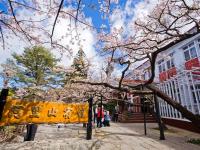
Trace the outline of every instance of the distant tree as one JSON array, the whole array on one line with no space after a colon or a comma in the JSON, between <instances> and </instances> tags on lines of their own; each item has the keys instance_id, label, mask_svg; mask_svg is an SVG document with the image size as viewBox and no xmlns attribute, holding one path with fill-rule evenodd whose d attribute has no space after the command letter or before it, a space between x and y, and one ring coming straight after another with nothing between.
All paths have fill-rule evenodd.
<instances>
[{"instance_id":1,"label":"distant tree","mask_svg":"<svg viewBox=\"0 0 200 150\"><path fill-rule=\"evenodd\" d=\"M52 80L56 78L52 78L53 68L56 64L57 61L49 51L45 48L41 46L35 46L31 48L26 48L24 51L21 55L15 53L12 55L14 59L7 60L7 64L3 64L4 70L5 73L6 71L6 74L11 74L12 78L17 84L22 83L22 87L27 88L29 88L25 95L23 95L25 99L26 98L41 98L45 97L40 93L45 89L41 88L41 86L45 86L48 84L52 84ZM33 134L34 136L37 130L37 125L33 124L29 124L25 127L27 127L27 132ZM39 86L39 90L34 88L30 91L30 87L34 87L38 88ZM28 140L28 136L26 136L24 140ZM41 94L36 94L38 92Z\"/></svg>"},{"instance_id":2,"label":"distant tree","mask_svg":"<svg viewBox=\"0 0 200 150\"><path fill-rule=\"evenodd\" d=\"M70 79L86 79L87 77L88 67L88 63L86 59L87 59L85 54L83 50L81 48L76 55L73 61L73 63L71 67L72 67L73 71L71 73L67 74L67 78Z\"/></svg>"},{"instance_id":3,"label":"distant tree","mask_svg":"<svg viewBox=\"0 0 200 150\"><path fill-rule=\"evenodd\" d=\"M24 52L20 55L15 53L11 56L13 56L13 59L11 59L7 60L7 64L4 64L3 66L5 70L9 68L10 66L10 70L14 73L12 78L16 83L20 83L24 84L28 86L38 86L45 85L51 82L52 81L52 77L51 76L53 67L55 66L57 61L51 53L45 48L41 46L35 46L31 48L26 48Z\"/></svg>"}]
</instances>

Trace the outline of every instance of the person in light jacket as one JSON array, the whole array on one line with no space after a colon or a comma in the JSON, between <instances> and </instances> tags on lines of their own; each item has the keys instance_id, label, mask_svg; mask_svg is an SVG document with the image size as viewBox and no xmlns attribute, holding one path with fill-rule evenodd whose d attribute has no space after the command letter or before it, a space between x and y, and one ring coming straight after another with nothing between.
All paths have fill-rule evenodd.
<instances>
[{"instance_id":1,"label":"person in light jacket","mask_svg":"<svg viewBox=\"0 0 200 150\"><path fill-rule=\"evenodd\" d=\"M109 111L106 111L104 118L104 126L107 127L105 126L110 126L110 122L111 118L109 114Z\"/></svg>"}]
</instances>

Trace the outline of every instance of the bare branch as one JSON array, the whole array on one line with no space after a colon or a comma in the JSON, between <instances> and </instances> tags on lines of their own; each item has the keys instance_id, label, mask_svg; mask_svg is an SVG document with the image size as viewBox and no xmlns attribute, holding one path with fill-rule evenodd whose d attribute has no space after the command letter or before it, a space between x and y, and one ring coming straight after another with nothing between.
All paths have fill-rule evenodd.
<instances>
[{"instance_id":1,"label":"bare branch","mask_svg":"<svg viewBox=\"0 0 200 150\"><path fill-rule=\"evenodd\" d=\"M75 24L76 27L77 23L76 25L78 17L81 1L81 0L78 0L78 6L76 11Z\"/></svg>"},{"instance_id":2,"label":"bare branch","mask_svg":"<svg viewBox=\"0 0 200 150\"><path fill-rule=\"evenodd\" d=\"M10 0L11 3L14 3L20 6L24 6L26 8L39 12L46 13L46 12L41 10L28 5L21 3L18 1L14 1Z\"/></svg>"},{"instance_id":3,"label":"bare branch","mask_svg":"<svg viewBox=\"0 0 200 150\"><path fill-rule=\"evenodd\" d=\"M75 16L68 12L64 11L61 10L60 13L63 13L68 15L80 23L89 27L93 29L98 29L99 30L103 28L99 28L91 25L86 22L83 21L75 17Z\"/></svg>"},{"instance_id":4,"label":"bare branch","mask_svg":"<svg viewBox=\"0 0 200 150\"><path fill-rule=\"evenodd\" d=\"M4 37L1 25L0 28L0 32L3 45L3 49L5 50L5 44Z\"/></svg>"},{"instance_id":5,"label":"bare branch","mask_svg":"<svg viewBox=\"0 0 200 150\"><path fill-rule=\"evenodd\" d=\"M52 40L54 32L56 23L61 9L63 5L64 0L61 0L59 7L57 12L56 17L53 24L52 32L50 38L51 36L51 43L53 43L53 38Z\"/></svg>"},{"instance_id":6,"label":"bare branch","mask_svg":"<svg viewBox=\"0 0 200 150\"><path fill-rule=\"evenodd\" d=\"M18 21L16 17L13 9L12 4L10 0L8 0L11 11L12 15L13 16L15 21L24 35L25 35L29 42L31 43L30 36L23 30Z\"/></svg>"},{"instance_id":7,"label":"bare branch","mask_svg":"<svg viewBox=\"0 0 200 150\"><path fill-rule=\"evenodd\" d=\"M88 84L94 86L101 86L108 87L108 88L122 92L128 92L134 94L139 94L137 95L144 94L152 94L152 92L148 91L134 90L130 90L127 88L121 87L121 88L111 85L107 83L99 82L95 82L81 81L71 81L71 83L82 84Z\"/></svg>"},{"instance_id":8,"label":"bare branch","mask_svg":"<svg viewBox=\"0 0 200 150\"><path fill-rule=\"evenodd\" d=\"M125 74L128 70L131 64L130 61L126 61L128 62L121 62L123 63L120 62L121 65L127 64L127 66L122 72L122 73L119 83L119 88L121 88L123 79L124 79L125 75Z\"/></svg>"}]
</instances>

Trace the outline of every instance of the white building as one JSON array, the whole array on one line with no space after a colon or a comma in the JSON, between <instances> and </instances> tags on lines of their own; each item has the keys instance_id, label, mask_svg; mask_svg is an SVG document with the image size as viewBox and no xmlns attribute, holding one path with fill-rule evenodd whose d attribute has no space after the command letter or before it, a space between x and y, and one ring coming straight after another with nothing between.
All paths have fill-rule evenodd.
<instances>
[{"instance_id":1,"label":"white building","mask_svg":"<svg viewBox=\"0 0 200 150\"><path fill-rule=\"evenodd\" d=\"M175 99L190 111L196 114L200 114L200 34L192 37L177 44L172 47L161 53L157 56L155 73L156 75L154 82L156 83L160 90L167 94L174 99ZM159 104L161 115L163 117L175 118L184 119L179 112L167 104L167 103L160 99ZM137 68L136 69L135 79L146 80L150 77L151 73L150 72L150 64L148 60Z\"/></svg>"}]
</instances>

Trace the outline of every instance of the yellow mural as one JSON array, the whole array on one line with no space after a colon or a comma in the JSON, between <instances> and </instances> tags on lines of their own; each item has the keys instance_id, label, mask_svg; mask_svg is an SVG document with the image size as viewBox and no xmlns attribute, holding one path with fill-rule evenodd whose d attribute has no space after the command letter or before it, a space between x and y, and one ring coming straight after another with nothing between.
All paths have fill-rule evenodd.
<instances>
[{"instance_id":1,"label":"yellow mural","mask_svg":"<svg viewBox=\"0 0 200 150\"><path fill-rule=\"evenodd\" d=\"M63 102L58 102L38 101L19 100L15 100L9 99L6 102L3 113L2 118L0 121L0 126L10 125L15 124L22 124L33 123L37 124L48 123L87 123L88 121L88 110L89 108L88 103L75 103L67 104Z\"/></svg>"}]
</instances>

